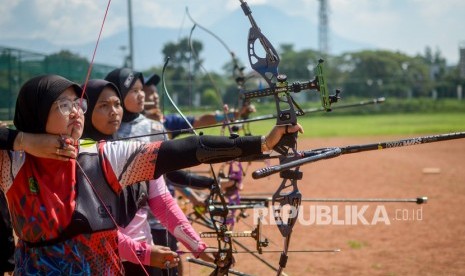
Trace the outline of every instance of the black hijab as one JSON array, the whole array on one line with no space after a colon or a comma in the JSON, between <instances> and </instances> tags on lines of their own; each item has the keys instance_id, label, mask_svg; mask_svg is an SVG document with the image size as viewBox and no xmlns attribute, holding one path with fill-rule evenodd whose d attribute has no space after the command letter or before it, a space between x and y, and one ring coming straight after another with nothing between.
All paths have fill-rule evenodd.
<instances>
[{"instance_id":1,"label":"black hijab","mask_svg":"<svg viewBox=\"0 0 465 276\"><path fill-rule=\"evenodd\" d=\"M17 130L32 133L45 133L46 125L50 109L52 105L61 94L69 87L73 87L78 97L82 95L82 90L79 85L67 79L57 75L41 75L33 78L27 81L21 88L17 97L14 124Z\"/></svg>"},{"instance_id":2,"label":"black hijab","mask_svg":"<svg viewBox=\"0 0 465 276\"><path fill-rule=\"evenodd\" d=\"M112 83L105 80L97 79L93 80L89 80L86 87L86 93L88 101L88 111L86 112L85 121L84 127L83 138L89 138L95 141L105 140L109 140L113 139L113 136L104 134L96 129L92 123L92 115L97 102L99 97L104 89L104 88L109 87L113 89L121 101L121 95L117 87Z\"/></svg>"},{"instance_id":3,"label":"black hijab","mask_svg":"<svg viewBox=\"0 0 465 276\"><path fill-rule=\"evenodd\" d=\"M142 73L133 70L128 68L119 68L110 72L104 79L116 85L121 94L122 103L124 114L122 120L124 122L128 122L132 121L138 117L140 113L133 113L127 110L124 104L124 100L128 93L131 87L133 86L137 79L141 80L142 84L144 84L144 79Z\"/></svg>"}]
</instances>

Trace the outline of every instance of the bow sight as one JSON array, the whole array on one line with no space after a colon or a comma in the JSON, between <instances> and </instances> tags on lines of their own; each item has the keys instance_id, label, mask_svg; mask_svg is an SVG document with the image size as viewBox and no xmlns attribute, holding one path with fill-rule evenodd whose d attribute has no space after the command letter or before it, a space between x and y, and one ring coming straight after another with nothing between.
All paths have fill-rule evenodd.
<instances>
[{"instance_id":1,"label":"bow sight","mask_svg":"<svg viewBox=\"0 0 465 276\"><path fill-rule=\"evenodd\" d=\"M323 72L323 66L324 60L320 59L317 66L315 67L315 71L316 75L314 80L306 82L294 82L289 85L287 81L287 76L283 74L279 74L277 77L277 82L274 86L267 88L243 92L241 96L243 99L248 100L255 98L270 96L274 95L278 95L282 93L287 93L291 92L296 93L306 90L318 90L321 94L321 104L325 111L331 111L331 104L337 102L339 98L340 90L336 90L335 95L328 95L328 91ZM306 114L297 104L294 100L293 103L298 108L298 112L296 112L297 117ZM290 119L290 114L286 117Z\"/></svg>"}]
</instances>

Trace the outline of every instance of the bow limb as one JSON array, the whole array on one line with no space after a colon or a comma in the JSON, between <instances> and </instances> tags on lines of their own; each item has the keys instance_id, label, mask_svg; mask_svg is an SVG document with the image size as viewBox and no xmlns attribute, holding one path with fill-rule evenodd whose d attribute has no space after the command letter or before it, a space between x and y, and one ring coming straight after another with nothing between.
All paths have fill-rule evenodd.
<instances>
[{"instance_id":1,"label":"bow limb","mask_svg":"<svg viewBox=\"0 0 465 276\"><path fill-rule=\"evenodd\" d=\"M235 59L235 55L234 53L222 39L211 31L199 24L192 18L189 12L187 6L186 8L186 13L188 17L194 25L194 26L198 26L198 27L206 32L218 40L222 45L228 52L232 57L234 59Z\"/></svg>"},{"instance_id":2,"label":"bow limb","mask_svg":"<svg viewBox=\"0 0 465 276\"><path fill-rule=\"evenodd\" d=\"M244 108L248 108L250 105L250 101L242 98L242 104L240 104L241 100L241 95L245 88L244 86L246 79L244 72L245 67L240 65L238 59L233 51L229 47L224 40L210 30L203 26L193 19L189 12L186 6L186 13L190 21L194 24L191 30L189 37L189 42L191 50L197 60L198 58L196 52L192 44L192 37L194 29L198 27L202 30L216 39L223 47L227 51L231 58L232 68L232 76L236 83L238 91L238 100L235 108L238 109L237 107ZM215 88L218 97L222 99L218 88L216 84L211 76L203 66L201 68L206 72L211 82ZM251 135L249 125L244 126L244 131L245 135ZM245 113L240 115L242 119L247 119L249 114ZM234 118L235 121L240 118Z\"/></svg>"},{"instance_id":3,"label":"bow limb","mask_svg":"<svg viewBox=\"0 0 465 276\"><path fill-rule=\"evenodd\" d=\"M195 60L199 60L199 57L194 47L192 39L193 33L196 27L198 26L204 30L205 30L205 28L200 26L196 23L193 20L188 12L187 6L186 8L186 12L190 20L195 23L194 24L192 28L189 35L188 40L189 47L193 56ZM223 105L224 105L220 90L218 86L214 80L212 76L208 71L203 65L200 61L199 66L200 68L208 77L213 86L218 99L221 103ZM189 78L190 77L194 74L189 74ZM207 33L211 34L213 33L209 32ZM219 38L215 36L218 40ZM190 65L190 60L189 63Z\"/></svg>"},{"instance_id":4,"label":"bow limb","mask_svg":"<svg viewBox=\"0 0 465 276\"><path fill-rule=\"evenodd\" d=\"M169 62L170 57L167 57L162 70L162 83L165 93L165 94L170 102L179 114L188 125L191 130L197 135L198 135L196 131L190 122L182 112L173 100L170 95L166 86L166 83L164 78L167 66Z\"/></svg>"},{"instance_id":5,"label":"bow limb","mask_svg":"<svg viewBox=\"0 0 465 276\"><path fill-rule=\"evenodd\" d=\"M233 66L233 75L235 78L237 83L238 82L242 82L242 85L245 80L245 78L243 72L244 67L240 67L237 58L235 54L221 38L217 35L203 26L199 24L193 18L190 14L187 7L186 8L186 13L191 22L194 24L193 28L191 29L190 38L192 35L193 31L196 26L198 27L216 39L226 50L231 57L232 62Z\"/></svg>"},{"instance_id":6,"label":"bow limb","mask_svg":"<svg viewBox=\"0 0 465 276\"><path fill-rule=\"evenodd\" d=\"M278 67L280 59L274 47L269 41L263 34L253 18L251 9L245 1L240 0L242 9L244 13L248 18L251 24L249 31L248 38L248 50L249 60L251 67L261 75L267 82L271 88L276 81L276 77L278 76ZM259 42L267 56L262 57L256 53L255 48L256 43L257 39Z\"/></svg>"}]
</instances>

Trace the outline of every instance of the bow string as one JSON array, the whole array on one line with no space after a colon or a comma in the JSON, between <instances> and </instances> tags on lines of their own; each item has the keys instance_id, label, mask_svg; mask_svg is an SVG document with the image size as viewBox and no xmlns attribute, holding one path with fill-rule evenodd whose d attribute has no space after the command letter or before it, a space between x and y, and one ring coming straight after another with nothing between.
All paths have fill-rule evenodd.
<instances>
[{"instance_id":1,"label":"bow string","mask_svg":"<svg viewBox=\"0 0 465 276\"><path fill-rule=\"evenodd\" d=\"M99 32L98 37L95 44L91 60L89 64L86 76L84 83L81 98L81 102L86 92L87 87L92 71L94 62L98 48L101 36L102 35L106 20L111 3L111 0L108 0L105 10L104 17L103 17ZM116 220L111 212L108 208L104 200L99 193L94 184L81 165L76 158L76 164L78 168L82 173L84 177L91 187L91 188L96 195L98 200L102 203L103 208L113 222L118 229L119 227L117 223ZM149 275L144 266L138 257L138 255L132 248L128 248L135 257L137 258L138 264L142 269L146 275ZM126 236L120 236L125 239L126 239Z\"/></svg>"}]
</instances>

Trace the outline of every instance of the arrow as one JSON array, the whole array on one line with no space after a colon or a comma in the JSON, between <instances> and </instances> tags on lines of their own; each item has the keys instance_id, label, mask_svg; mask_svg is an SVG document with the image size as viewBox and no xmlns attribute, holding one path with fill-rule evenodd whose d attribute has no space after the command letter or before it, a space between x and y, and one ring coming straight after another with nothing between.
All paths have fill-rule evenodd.
<instances>
[{"instance_id":1,"label":"arrow","mask_svg":"<svg viewBox=\"0 0 465 276\"><path fill-rule=\"evenodd\" d=\"M408 202L420 204L426 204L429 198L425 196L415 198L408 198L404 199L400 198L346 198L308 198L300 200L303 202L354 202L361 203L365 202L370 203L376 202L391 203L404 203ZM272 200L271 197L241 197L241 201L248 201L269 202Z\"/></svg>"}]
</instances>

